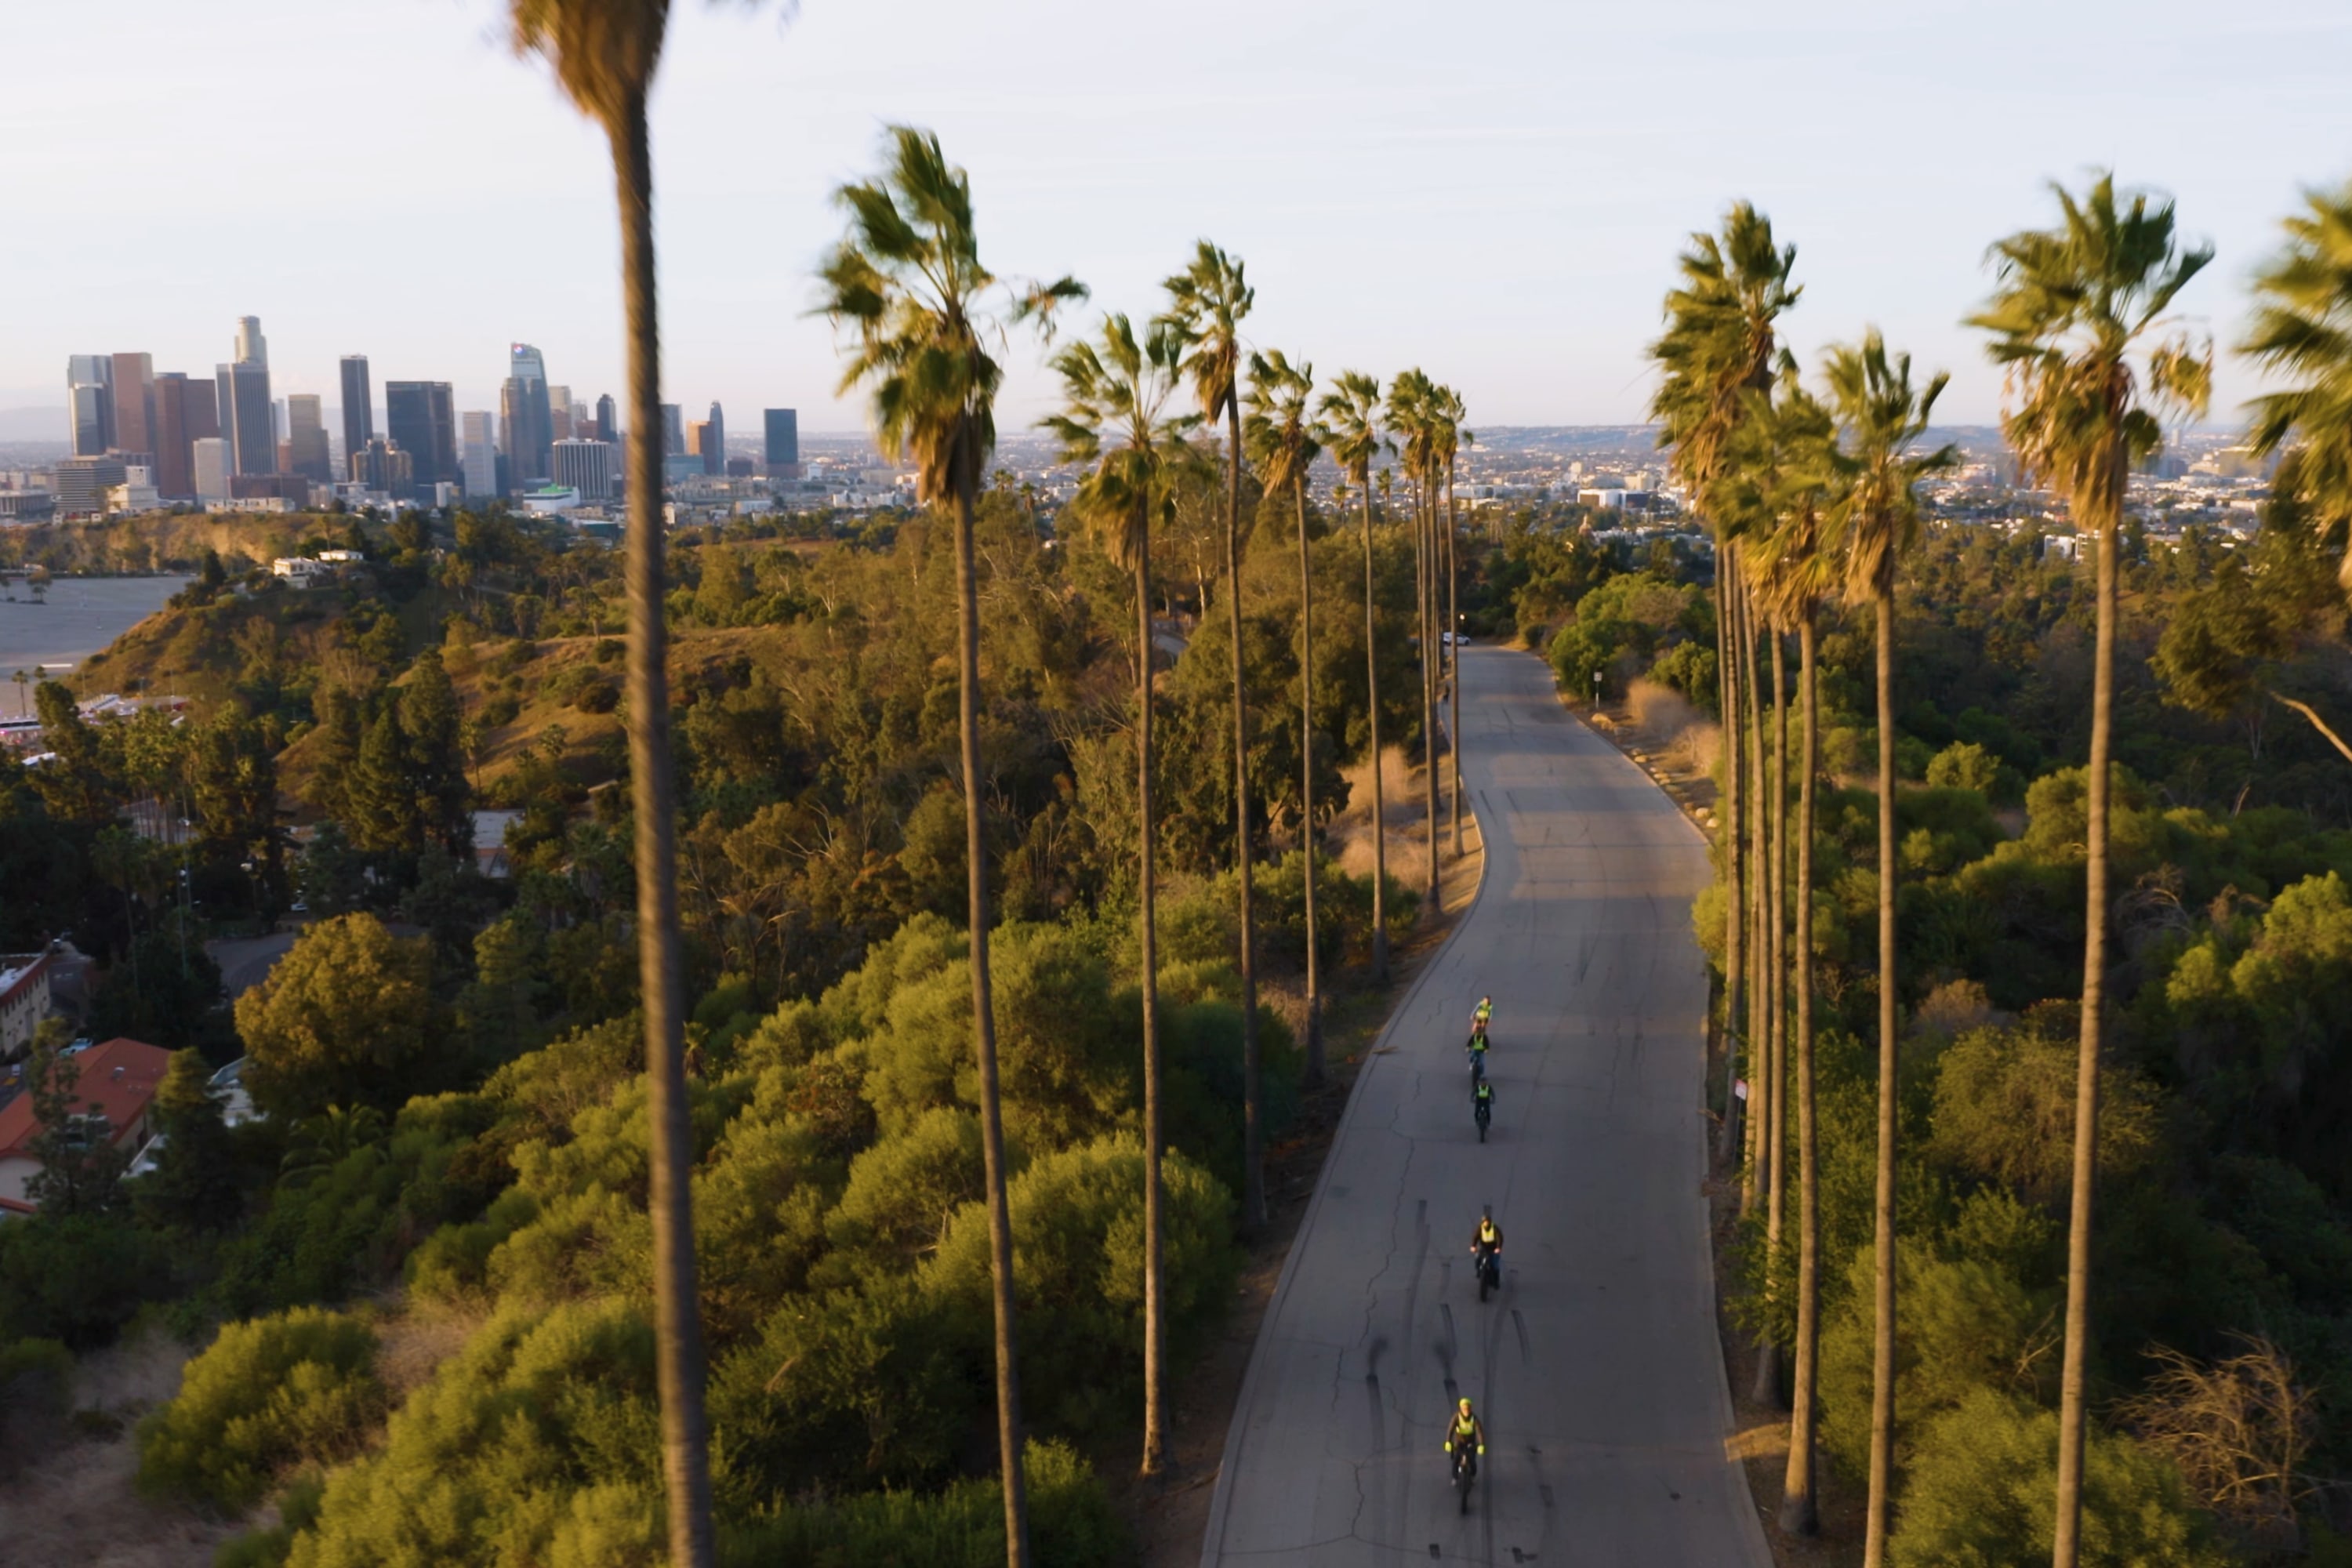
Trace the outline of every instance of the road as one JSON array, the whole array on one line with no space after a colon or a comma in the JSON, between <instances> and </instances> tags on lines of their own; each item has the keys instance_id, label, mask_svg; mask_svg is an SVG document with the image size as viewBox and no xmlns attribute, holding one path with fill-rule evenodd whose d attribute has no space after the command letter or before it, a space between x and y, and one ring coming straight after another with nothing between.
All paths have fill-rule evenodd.
<instances>
[{"instance_id":1,"label":"road","mask_svg":"<svg viewBox=\"0 0 2352 1568\"><path fill-rule=\"evenodd\" d=\"M1733 1416L1714 1322L1706 1204L1702 1037L1706 985L1688 908L1708 874L1702 837L1636 766L1560 710L1548 667L1526 653L1472 647L1463 658L1465 781L1487 840L1485 880L1475 906L1401 1005L1360 1078L1265 1321L1238 1402L1209 1516L1203 1565L1465 1563L1771 1568L1740 1469L1726 1452ZM1455 1394L1472 1395L1486 1426L1489 1451L1466 1517L1459 1514L1440 1444ZM1471 1008L1486 993L1495 998L1490 1068L1497 1097L1491 1142L1476 1141L1463 1048ZM1483 1203L1506 1232L1504 1290L1482 1306L1466 1250Z\"/></svg>"}]
</instances>

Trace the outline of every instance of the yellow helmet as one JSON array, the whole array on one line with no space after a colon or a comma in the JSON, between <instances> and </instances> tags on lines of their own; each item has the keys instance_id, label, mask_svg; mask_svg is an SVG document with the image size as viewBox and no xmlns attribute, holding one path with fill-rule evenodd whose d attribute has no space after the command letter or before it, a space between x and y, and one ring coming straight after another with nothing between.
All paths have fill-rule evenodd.
<instances>
[{"instance_id":1,"label":"yellow helmet","mask_svg":"<svg viewBox=\"0 0 2352 1568\"><path fill-rule=\"evenodd\" d=\"M1464 1396L1459 1399L1459 1410L1465 1415L1469 1414L1472 1409L1472 1401L1468 1396Z\"/></svg>"}]
</instances>

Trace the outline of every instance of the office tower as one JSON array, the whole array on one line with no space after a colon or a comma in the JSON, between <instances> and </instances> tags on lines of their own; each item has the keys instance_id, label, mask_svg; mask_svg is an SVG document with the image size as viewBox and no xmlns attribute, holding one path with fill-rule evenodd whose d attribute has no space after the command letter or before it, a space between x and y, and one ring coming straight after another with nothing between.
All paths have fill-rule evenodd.
<instances>
[{"instance_id":1,"label":"office tower","mask_svg":"<svg viewBox=\"0 0 2352 1568\"><path fill-rule=\"evenodd\" d=\"M110 357L114 401L114 447L131 454L153 454L156 445L156 416L152 355L145 353L117 353Z\"/></svg>"},{"instance_id":2,"label":"office tower","mask_svg":"<svg viewBox=\"0 0 2352 1568\"><path fill-rule=\"evenodd\" d=\"M114 445L114 407L111 357L100 354L69 355L68 367L69 425L73 454L78 457L101 455Z\"/></svg>"},{"instance_id":3,"label":"office tower","mask_svg":"<svg viewBox=\"0 0 2352 1568\"><path fill-rule=\"evenodd\" d=\"M708 474L723 476L726 470L724 418L720 404L715 401L709 406L709 417L706 423L706 441L699 450L705 460L705 470Z\"/></svg>"},{"instance_id":4,"label":"office tower","mask_svg":"<svg viewBox=\"0 0 2352 1568\"><path fill-rule=\"evenodd\" d=\"M541 351L527 343L512 343L509 352L509 375L502 394L501 422L510 469L509 482L519 487L529 481L547 478L552 436L549 389Z\"/></svg>"},{"instance_id":5,"label":"office tower","mask_svg":"<svg viewBox=\"0 0 2352 1568\"><path fill-rule=\"evenodd\" d=\"M277 471L275 423L267 365L251 360L216 366L215 383L218 415L223 437L228 441L232 473L258 474Z\"/></svg>"},{"instance_id":6,"label":"office tower","mask_svg":"<svg viewBox=\"0 0 2352 1568\"><path fill-rule=\"evenodd\" d=\"M236 338L236 359L238 363L248 363L268 366L266 340L261 333L258 317L239 317Z\"/></svg>"},{"instance_id":7,"label":"office tower","mask_svg":"<svg viewBox=\"0 0 2352 1568\"><path fill-rule=\"evenodd\" d=\"M557 485L576 489L583 501L603 502L612 498L612 447L604 442L590 439L569 439L554 443L553 479Z\"/></svg>"},{"instance_id":8,"label":"office tower","mask_svg":"<svg viewBox=\"0 0 2352 1568\"><path fill-rule=\"evenodd\" d=\"M453 393L450 384L436 382L389 382L385 384L387 433L393 444L409 456L413 484L429 496L434 484L463 482L457 448Z\"/></svg>"},{"instance_id":9,"label":"office tower","mask_svg":"<svg viewBox=\"0 0 2352 1568\"><path fill-rule=\"evenodd\" d=\"M618 430L616 410L614 399L608 395L599 395L595 407L594 425L594 438L610 443L618 442Z\"/></svg>"},{"instance_id":10,"label":"office tower","mask_svg":"<svg viewBox=\"0 0 2352 1568\"><path fill-rule=\"evenodd\" d=\"M303 477L320 484L331 484L333 478L321 399L318 395L290 395L287 400L289 422L286 459L281 471Z\"/></svg>"},{"instance_id":11,"label":"office tower","mask_svg":"<svg viewBox=\"0 0 2352 1568\"><path fill-rule=\"evenodd\" d=\"M688 441L685 454L697 459L699 465L698 471L707 474L710 471L708 452L709 445L709 427L707 421L689 422L687 432Z\"/></svg>"},{"instance_id":12,"label":"office tower","mask_svg":"<svg viewBox=\"0 0 2352 1568\"><path fill-rule=\"evenodd\" d=\"M368 358L363 355L345 355L341 362L341 427L345 458L362 450L374 433L372 406L372 385Z\"/></svg>"},{"instance_id":13,"label":"office tower","mask_svg":"<svg viewBox=\"0 0 2352 1568\"><path fill-rule=\"evenodd\" d=\"M408 498L415 485L412 457L395 443L381 437L372 437L348 461L349 480L399 500Z\"/></svg>"},{"instance_id":14,"label":"office tower","mask_svg":"<svg viewBox=\"0 0 2352 1568\"><path fill-rule=\"evenodd\" d=\"M188 428L186 394L190 384L184 374L164 372L154 378L155 434L154 438L154 483L160 498L166 500L186 500L194 497L191 446L194 437Z\"/></svg>"},{"instance_id":15,"label":"office tower","mask_svg":"<svg viewBox=\"0 0 2352 1568\"><path fill-rule=\"evenodd\" d=\"M660 405L663 417L663 444L662 454L665 458L688 454L681 405L673 404Z\"/></svg>"},{"instance_id":16,"label":"office tower","mask_svg":"<svg viewBox=\"0 0 2352 1568\"><path fill-rule=\"evenodd\" d=\"M764 410L764 456L767 475L772 478L798 479L802 477L797 439L796 409L771 409Z\"/></svg>"},{"instance_id":17,"label":"office tower","mask_svg":"<svg viewBox=\"0 0 2352 1568\"><path fill-rule=\"evenodd\" d=\"M53 468L55 508L60 517L103 515L106 510L107 493L112 487L125 483L125 466L118 455L96 455L73 458L58 462Z\"/></svg>"},{"instance_id":18,"label":"office tower","mask_svg":"<svg viewBox=\"0 0 2352 1568\"><path fill-rule=\"evenodd\" d=\"M462 447L461 476L466 495L470 499L486 499L498 495L497 465L494 417L488 411L466 411L461 417Z\"/></svg>"},{"instance_id":19,"label":"office tower","mask_svg":"<svg viewBox=\"0 0 2352 1568\"><path fill-rule=\"evenodd\" d=\"M555 441L572 438L578 433L572 428L571 391L568 386L551 385L547 388L550 414L550 444Z\"/></svg>"},{"instance_id":20,"label":"office tower","mask_svg":"<svg viewBox=\"0 0 2352 1568\"><path fill-rule=\"evenodd\" d=\"M192 444L191 468L193 487L197 500L207 507L227 500L230 460L228 441L224 437L195 438Z\"/></svg>"}]
</instances>

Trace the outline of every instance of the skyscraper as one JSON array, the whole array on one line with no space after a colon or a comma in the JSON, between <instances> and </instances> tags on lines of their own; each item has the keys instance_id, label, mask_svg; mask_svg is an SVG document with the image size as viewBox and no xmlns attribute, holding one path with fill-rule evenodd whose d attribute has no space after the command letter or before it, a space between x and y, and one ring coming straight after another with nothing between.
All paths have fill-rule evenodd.
<instances>
[{"instance_id":1,"label":"skyscraper","mask_svg":"<svg viewBox=\"0 0 2352 1568\"><path fill-rule=\"evenodd\" d=\"M438 482L463 483L457 442L453 392L450 383L387 381L385 384L387 432L392 442L409 456L414 485L430 496L432 487Z\"/></svg>"},{"instance_id":2,"label":"skyscraper","mask_svg":"<svg viewBox=\"0 0 2352 1568\"><path fill-rule=\"evenodd\" d=\"M345 355L341 362L341 430L346 464L350 456L362 450L374 433L372 406L372 386L369 362L365 355Z\"/></svg>"},{"instance_id":3,"label":"skyscraper","mask_svg":"<svg viewBox=\"0 0 2352 1568\"><path fill-rule=\"evenodd\" d=\"M333 472L323 419L322 399L317 395L295 394L287 399L289 421L286 458L283 471L323 484L332 483Z\"/></svg>"},{"instance_id":4,"label":"skyscraper","mask_svg":"<svg viewBox=\"0 0 2352 1568\"><path fill-rule=\"evenodd\" d=\"M68 411L73 456L100 456L114 445L114 407L111 357L101 354L79 354L68 357Z\"/></svg>"},{"instance_id":5,"label":"skyscraper","mask_svg":"<svg viewBox=\"0 0 2352 1568\"><path fill-rule=\"evenodd\" d=\"M584 502L603 503L612 496L612 448L605 443L591 439L568 439L555 443L553 449L553 478L556 484L576 489Z\"/></svg>"},{"instance_id":6,"label":"skyscraper","mask_svg":"<svg viewBox=\"0 0 2352 1568\"><path fill-rule=\"evenodd\" d=\"M462 416L463 454L462 475L466 496L472 500L485 500L498 495L497 458L493 415L488 411L467 411Z\"/></svg>"},{"instance_id":7,"label":"skyscraper","mask_svg":"<svg viewBox=\"0 0 2352 1568\"><path fill-rule=\"evenodd\" d=\"M372 437L362 449L350 457L347 466L351 481L362 485L366 489L389 495L394 499L407 499L415 486L412 458L393 442L382 437Z\"/></svg>"},{"instance_id":8,"label":"skyscraper","mask_svg":"<svg viewBox=\"0 0 2352 1568\"><path fill-rule=\"evenodd\" d=\"M223 435L229 444L232 474L265 474L277 472L277 448L274 416L267 365L247 360L216 366L215 382L218 414Z\"/></svg>"},{"instance_id":9,"label":"skyscraper","mask_svg":"<svg viewBox=\"0 0 2352 1568\"><path fill-rule=\"evenodd\" d=\"M726 470L724 416L719 402L715 401L710 405L705 431L705 440L699 450L705 460L705 473L723 477Z\"/></svg>"},{"instance_id":10,"label":"skyscraper","mask_svg":"<svg viewBox=\"0 0 2352 1568\"><path fill-rule=\"evenodd\" d=\"M568 386L551 385L547 389L550 413L550 442L572 438L576 432L572 429L571 392Z\"/></svg>"},{"instance_id":11,"label":"skyscraper","mask_svg":"<svg viewBox=\"0 0 2352 1568\"><path fill-rule=\"evenodd\" d=\"M551 428L549 391L542 355L533 345L513 342L509 353L510 372L502 395L501 420L510 468L509 481L517 485L548 477Z\"/></svg>"},{"instance_id":12,"label":"skyscraper","mask_svg":"<svg viewBox=\"0 0 2352 1568\"><path fill-rule=\"evenodd\" d=\"M186 393L190 384L183 373L163 373L154 378L155 432L154 437L154 483L160 499L166 500L193 499L192 441L195 438L188 429Z\"/></svg>"},{"instance_id":13,"label":"skyscraper","mask_svg":"<svg viewBox=\"0 0 2352 1568\"><path fill-rule=\"evenodd\" d=\"M260 331L258 317L239 317L236 339L236 360L240 363L249 363L268 366L266 340Z\"/></svg>"},{"instance_id":14,"label":"skyscraper","mask_svg":"<svg viewBox=\"0 0 2352 1568\"><path fill-rule=\"evenodd\" d=\"M765 409L764 456L767 475L772 478L797 479L802 477L797 440L796 409Z\"/></svg>"},{"instance_id":15,"label":"skyscraper","mask_svg":"<svg viewBox=\"0 0 2352 1568\"><path fill-rule=\"evenodd\" d=\"M618 427L614 400L608 395L602 395L596 401L594 421L594 437L611 444L618 441Z\"/></svg>"},{"instance_id":16,"label":"skyscraper","mask_svg":"<svg viewBox=\"0 0 2352 1568\"><path fill-rule=\"evenodd\" d=\"M197 438L192 443L192 478L196 500L206 505L215 504L229 499L230 443L223 437Z\"/></svg>"},{"instance_id":17,"label":"skyscraper","mask_svg":"<svg viewBox=\"0 0 2352 1568\"><path fill-rule=\"evenodd\" d=\"M112 355L111 365L114 405L114 447L126 454L151 455L154 454L156 416L152 355L139 353L119 353Z\"/></svg>"},{"instance_id":18,"label":"skyscraper","mask_svg":"<svg viewBox=\"0 0 2352 1568\"><path fill-rule=\"evenodd\" d=\"M689 450L687 442L681 405L674 404L662 404L661 408L663 418L663 444L662 454L665 458L688 454Z\"/></svg>"}]
</instances>

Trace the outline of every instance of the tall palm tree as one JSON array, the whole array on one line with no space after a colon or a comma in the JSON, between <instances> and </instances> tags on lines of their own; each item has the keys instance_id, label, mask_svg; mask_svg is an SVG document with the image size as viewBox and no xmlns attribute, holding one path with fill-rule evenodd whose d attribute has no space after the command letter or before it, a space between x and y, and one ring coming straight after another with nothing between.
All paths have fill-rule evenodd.
<instances>
[{"instance_id":1,"label":"tall palm tree","mask_svg":"<svg viewBox=\"0 0 2352 1568\"><path fill-rule=\"evenodd\" d=\"M1075 342L1052 362L1064 383L1064 409L1040 423L1059 439L1062 461L1090 466L1071 507L1072 515L1102 541L1110 557L1132 574L1137 621L1139 923L1146 1167L1144 1290L1145 1415L1141 1473L1156 1475L1163 1466L1166 1437L1162 1066L1157 1024L1155 825L1152 800L1153 640L1150 616L1151 523L1173 509L1167 473L1190 455L1184 437L1198 418L1167 412L1178 387L1185 342L1173 323L1154 321L1139 342L1126 314L1107 316L1097 344Z\"/></svg>"},{"instance_id":2,"label":"tall palm tree","mask_svg":"<svg viewBox=\"0 0 2352 1568\"><path fill-rule=\"evenodd\" d=\"M1704 498L1714 487L1754 401L1747 395L1768 391L1774 374L1778 318L1799 301L1802 287L1790 282L1796 248L1777 245L1769 217L1743 200L1725 214L1720 235L1696 232L1677 262L1683 281L1665 297L1666 330L1648 351L1664 374L1649 412L1661 426L1659 438L1688 494ZM1727 628L1747 626L1738 530L1710 514L1717 547L1716 593L1726 742L1724 849L1726 895L1725 967L1726 1104L1741 1050L1741 994L1752 944L1744 929L1764 850L1780 818L1742 795L1740 707L1744 682L1751 721L1746 743L1752 753L1762 742L1749 637L1727 636ZM1760 1150L1778 1080L1750 1065L1752 1143ZM1749 1160L1742 1208L1751 1206L1759 1185L1778 1176ZM1743 812L1755 812L1754 849L1744 847L1741 830Z\"/></svg>"},{"instance_id":3,"label":"tall palm tree","mask_svg":"<svg viewBox=\"0 0 2352 1568\"><path fill-rule=\"evenodd\" d=\"M1838 561L1829 547L1828 530L1836 481L1834 425L1828 409L1802 386L1790 363L1769 415L1775 453L1770 492L1775 523L1752 543L1759 586L1773 619L1796 630L1800 654L1799 693L1801 729L1790 988L1794 993L1791 1093L1797 1120L1799 1247L1790 1450L1779 1521L1789 1534L1812 1534L1818 1528L1817 1404L1819 1313L1819 1190L1813 1055L1812 922L1816 777L1819 768L1816 627L1818 606L1837 585Z\"/></svg>"},{"instance_id":4,"label":"tall palm tree","mask_svg":"<svg viewBox=\"0 0 2352 1568\"><path fill-rule=\"evenodd\" d=\"M1882 1568L1890 1513L1895 1418L1896 1291L1895 1194L1897 1121L1896 857L1894 679L1894 591L1897 564L1916 544L1919 531L1918 480L1958 461L1957 448L1948 444L1924 455L1912 455L1949 375L1938 371L1922 389L1913 387L1908 353L1890 358L1880 332L1872 328L1859 345L1838 345L1828 353L1825 376L1841 433L1843 479L1830 521L1844 552L1846 602L1874 608L1878 746L1879 1083L1874 1216L1874 1300L1871 1442L1865 1517L1865 1568Z\"/></svg>"},{"instance_id":5,"label":"tall palm tree","mask_svg":"<svg viewBox=\"0 0 2352 1568\"><path fill-rule=\"evenodd\" d=\"M2158 408L2201 413L2210 400L2210 350L2178 334L2153 341L2176 295L2211 258L2210 247L2179 244L2170 201L2129 192L2119 202L2112 174L2104 174L2080 197L2053 184L2063 216L2055 228L2019 231L1990 247L1999 284L1984 309L1966 322L1990 333L1989 354L2008 372L2004 434L2024 468L2046 479L2065 500L2076 527L2096 537L2096 632L2086 803L2086 910L2062 1381L2053 1568L2074 1568L2079 1557L2094 1182L2107 951L2109 774L2116 584L2116 543L2130 464L2161 446Z\"/></svg>"},{"instance_id":6,"label":"tall palm tree","mask_svg":"<svg viewBox=\"0 0 2352 1568\"><path fill-rule=\"evenodd\" d=\"M970 966L991 1245L999 1435L1009 1563L1019 1568L1030 1562L1022 1458L1012 1251L992 989L979 734L979 626L973 535L975 500L994 442L993 401L1003 374L985 345L1003 334L991 296L1005 300L1004 313L1012 321L1034 321L1048 337L1055 307L1086 292L1067 277L1049 285L1006 286L992 275L979 258L968 175L946 160L935 134L899 125L886 133L884 170L873 179L839 187L835 199L847 215L847 230L821 269L824 298L817 311L854 332L839 389L866 388L877 443L890 460L912 458L923 502L952 509L958 592L961 765L966 805Z\"/></svg>"},{"instance_id":7,"label":"tall palm tree","mask_svg":"<svg viewBox=\"0 0 2352 1568\"><path fill-rule=\"evenodd\" d=\"M1379 690L1370 465L1388 445L1380 429L1381 389L1377 379L1359 372L1342 373L1317 405L1328 430L1332 452L1361 503L1368 710L1373 861L1372 959L1376 982L1385 985L1389 974L1385 900L1385 829L1381 778L1382 763L1379 736Z\"/></svg>"},{"instance_id":8,"label":"tall palm tree","mask_svg":"<svg viewBox=\"0 0 2352 1568\"><path fill-rule=\"evenodd\" d=\"M2255 319L2238 349L2289 385L2254 399L2251 446L2262 457L2292 447L2296 460L2281 470L2283 482L2292 480L2314 526L2332 531L2352 521L2352 184L2332 192L2305 192L2304 211L2284 220L2287 242L2255 277ZM2339 568L2345 587L2352 592L2352 552Z\"/></svg>"},{"instance_id":9,"label":"tall palm tree","mask_svg":"<svg viewBox=\"0 0 2352 1568\"><path fill-rule=\"evenodd\" d=\"M698 1312L691 1213L692 1142L683 1047L684 998L678 938L670 705L667 690L657 304L647 100L666 35L669 0L510 0L511 37L517 51L542 55L575 106L603 129L612 158L619 217L630 414L628 468L626 713L633 809L639 967L646 1059L656 1360L670 1560L680 1568L707 1568L715 1556L704 1394L705 1354Z\"/></svg>"},{"instance_id":10,"label":"tall palm tree","mask_svg":"<svg viewBox=\"0 0 2352 1568\"><path fill-rule=\"evenodd\" d=\"M1326 1070L1320 1017L1318 935L1316 903L1316 836L1313 786L1315 743L1313 710L1314 657L1311 564L1306 487L1309 468L1321 451L1324 435L1312 416L1314 378L1311 363L1291 363L1279 350L1252 356L1248 417L1244 424L1244 446L1268 491L1291 490L1296 507L1301 595L1300 715L1301 733L1301 831L1306 946L1307 1052L1304 1075L1309 1088L1321 1085Z\"/></svg>"},{"instance_id":11,"label":"tall palm tree","mask_svg":"<svg viewBox=\"0 0 2352 1568\"><path fill-rule=\"evenodd\" d=\"M1442 911L1437 842L1438 811L1435 731L1438 669L1433 590L1435 579L1433 479L1437 468L1438 437L1435 384L1417 367L1400 374L1391 384L1384 423L1402 438L1401 459L1413 488L1416 554L1416 619L1420 657L1422 721L1424 758L1426 854L1423 906L1433 916Z\"/></svg>"},{"instance_id":12,"label":"tall palm tree","mask_svg":"<svg viewBox=\"0 0 2352 1568\"><path fill-rule=\"evenodd\" d=\"M1227 471L1227 566L1234 686L1236 852L1244 1104L1244 1227L1255 1233L1267 1220L1263 1168L1263 1107L1258 1031L1248 784L1245 662L1242 626L1242 547L1241 493L1244 464L1238 382L1243 354L1238 328L1254 305L1254 290L1246 284L1244 263L1203 238L1190 267L1162 282L1171 300L1167 317L1181 325L1191 344L1184 368L1194 386L1204 421L1225 421Z\"/></svg>"},{"instance_id":13,"label":"tall palm tree","mask_svg":"<svg viewBox=\"0 0 2352 1568\"><path fill-rule=\"evenodd\" d=\"M1449 748L1451 784L1451 822L1454 853L1458 860L1465 852L1462 816L1463 784L1461 761L1464 742L1460 709L1459 645L1454 636L1459 626L1458 606L1457 530L1454 498L1457 459L1460 447L1475 445L1475 436L1462 424L1467 409L1459 393L1452 387L1438 388L1439 441L1437 450L1444 469L1444 490L1445 499L1444 556L1446 580L1445 636L1439 640L1453 674L1448 689L1450 707Z\"/></svg>"}]
</instances>

